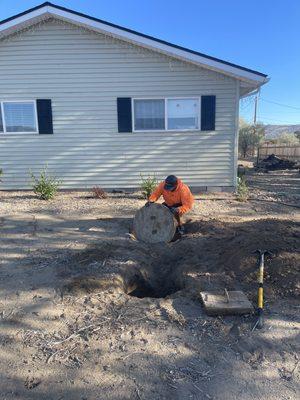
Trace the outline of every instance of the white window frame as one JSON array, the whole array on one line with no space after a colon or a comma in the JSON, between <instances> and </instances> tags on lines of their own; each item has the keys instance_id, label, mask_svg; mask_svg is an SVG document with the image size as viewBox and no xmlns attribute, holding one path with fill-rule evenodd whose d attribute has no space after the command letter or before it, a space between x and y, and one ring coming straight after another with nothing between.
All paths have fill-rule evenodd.
<instances>
[{"instance_id":1,"label":"white window frame","mask_svg":"<svg viewBox=\"0 0 300 400\"><path fill-rule=\"evenodd\" d=\"M141 133L144 132L156 132L160 133L165 132L191 132L200 131L201 129L201 97L199 96L189 96L181 97L175 96L177 97L135 97L131 99L132 105L131 107L132 111L132 126L133 132ZM136 130L135 127L134 103L134 102L134 101L138 100L164 100L165 102L165 129L161 129L155 130L156 129L146 130ZM198 128L188 129L168 129L168 117L167 108L168 100L185 100L183 99L198 100L198 112L199 124Z\"/></svg>"},{"instance_id":2,"label":"white window frame","mask_svg":"<svg viewBox=\"0 0 300 400\"><path fill-rule=\"evenodd\" d=\"M12 135L23 134L21 135L28 134L38 134L39 132L38 120L37 113L37 108L36 101L34 100L2 100L0 101L2 120L3 128L3 132L0 132L0 135L4 134L7 135ZM22 132L7 132L6 128L6 124L4 112L4 103L32 103L34 106L34 114L36 129L36 131L32 131L30 132L26 131Z\"/></svg>"}]
</instances>

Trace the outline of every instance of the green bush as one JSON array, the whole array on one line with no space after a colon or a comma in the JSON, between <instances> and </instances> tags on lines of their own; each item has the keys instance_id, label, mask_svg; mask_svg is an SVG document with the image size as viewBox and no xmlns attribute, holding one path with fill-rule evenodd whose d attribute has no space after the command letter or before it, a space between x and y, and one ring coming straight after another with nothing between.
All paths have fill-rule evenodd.
<instances>
[{"instance_id":1,"label":"green bush","mask_svg":"<svg viewBox=\"0 0 300 400\"><path fill-rule=\"evenodd\" d=\"M40 199L44 200L48 200L53 198L56 194L58 190L61 183L57 178L48 174L47 173L47 165L41 172L38 178L31 171L30 173L32 181L32 185L34 193L37 194Z\"/></svg>"},{"instance_id":2,"label":"green bush","mask_svg":"<svg viewBox=\"0 0 300 400\"><path fill-rule=\"evenodd\" d=\"M260 144L263 140L265 133L265 127L261 124L257 124L251 125L243 121L240 121L239 138L239 151L242 157L245 158L249 155L253 155L256 149Z\"/></svg>"},{"instance_id":3,"label":"green bush","mask_svg":"<svg viewBox=\"0 0 300 400\"><path fill-rule=\"evenodd\" d=\"M249 189L246 180L244 176L240 177L238 177L238 183L236 195L238 201L244 202L248 200L249 194Z\"/></svg>"},{"instance_id":4,"label":"green bush","mask_svg":"<svg viewBox=\"0 0 300 400\"><path fill-rule=\"evenodd\" d=\"M146 199L148 199L152 192L153 192L157 185L157 180L154 174L154 176L143 177L142 174L140 174L142 183L141 181L140 187L142 192L143 197Z\"/></svg>"}]
</instances>

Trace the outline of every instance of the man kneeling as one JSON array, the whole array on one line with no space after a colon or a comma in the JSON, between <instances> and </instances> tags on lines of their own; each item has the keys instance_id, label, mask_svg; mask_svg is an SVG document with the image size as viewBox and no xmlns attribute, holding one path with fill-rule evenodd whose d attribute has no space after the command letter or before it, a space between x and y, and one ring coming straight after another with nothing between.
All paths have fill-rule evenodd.
<instances>
[{"instance_id":1,"label":"man kneeling","mask_svg":"<svg viewBox=\"0 0 300 400\"><path fill-rule=\"evenodd\" d=\"M163 204L168 207L173 214L176 219L178 223L178 231L181 235L185 232L181 222L181 216L185 213L192 209L194 198L188 186L186 185L179 179L175 175L170 175L164 180L166 181L161 182L150 196L146 205L155 202L162 196L163 196L165 202Z\"/></svg>"}]
</instances>

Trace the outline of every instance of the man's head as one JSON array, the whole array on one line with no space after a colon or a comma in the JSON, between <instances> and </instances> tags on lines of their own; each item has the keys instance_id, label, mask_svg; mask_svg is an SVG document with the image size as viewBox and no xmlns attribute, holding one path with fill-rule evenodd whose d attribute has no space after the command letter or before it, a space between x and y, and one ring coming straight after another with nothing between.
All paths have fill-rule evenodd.
<instances>
[{"instance_id":1,"label":"man's head","mask_svg":"<svg viewBox=\"0 0 300 400\"><path fill-rule=\"evenodd\" d=\"M170 191L174 191L176 188L178 183L178 179L177 177L173 175L169 175L165 180L165 182L164 189Z\"/></svg>"}]
</instances>

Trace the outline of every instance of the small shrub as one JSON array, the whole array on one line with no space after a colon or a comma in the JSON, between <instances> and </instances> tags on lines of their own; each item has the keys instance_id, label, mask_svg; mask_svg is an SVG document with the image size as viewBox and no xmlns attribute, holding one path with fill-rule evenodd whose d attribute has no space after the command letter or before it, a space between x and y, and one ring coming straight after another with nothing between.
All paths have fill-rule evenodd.
<instances>
[{"instance_id":1,"label":"small shrub","mask_svg":"<svg viewBox=\"0 0 300 400\"><path fill-rule=\"evenodd\" d=\"M92 188L92 192L96 198L102 199L106 199L108 196L106 192L101 188L97 186L96 186Z\"/></svg>"},{"instance_id":2,"label":"small shrub","mask_svg":"<svg viewBox=\"0 0 300 400\"><path fill-rule=\"evenodd\" d=\"M47 173L47 167L45 167L41 172L38 178L31 171L30 173L32 180L32 185L34 193L37 194L40 199L44 200L48 200L53 198L56 194L58 190L61 183L57 178L48 174Z\"/></svg>"},{"instance_id":3,"label":"small shrub","mask_svg":"<svg viewBox=\"0 0 300 400\"><path fill-rule=\"evenodd\" d=\"M247 185L247 183L244 176L240 177L238 177L238 183L236 195L238 201L244 202L248 200L249 194L249 189Z\"/></svg>"},{"instance_id":4,"label":"small shrub","mask_svg":"<svg viewBox=\"0 0 300 400\"><path fill-rule=\"evenodd\" d=\"M241 164L238 165L237 174L239 178L241 178L245 176L246 174L246 168Z\"/></svg>"},{"instance_id":5,"label":"small shrub","mask_svg":"<svg viewBox=\"0 0 300 400\"><path fill-rule=\"evenodd\" d=\"M151 177L152 176L149 176L145 178L140 174L142 182L141 182L140 186L142 193L143 197L147 200L157 185L157 180L155 176L155 175Z\"/></svg>"}]
</instances>

